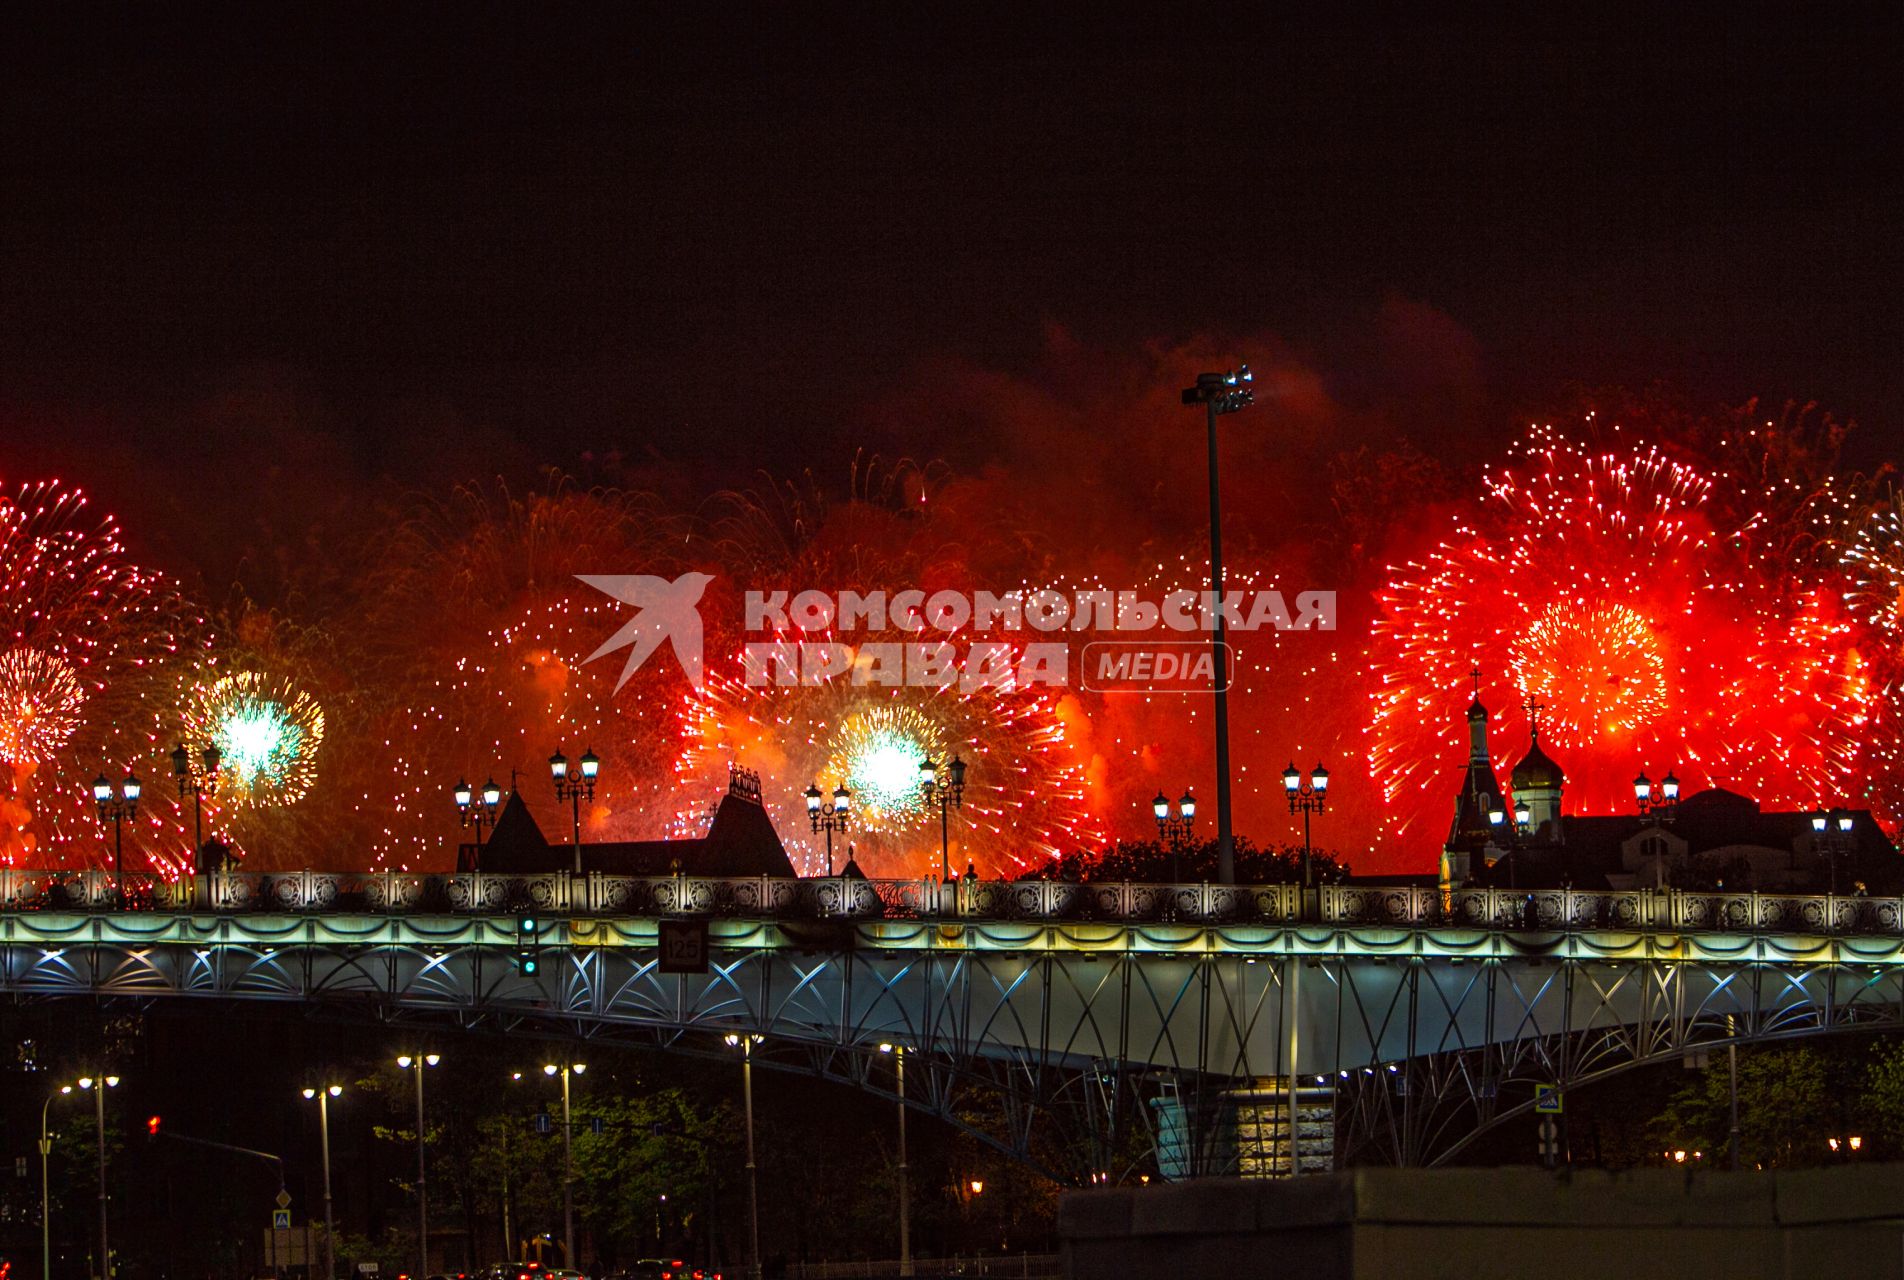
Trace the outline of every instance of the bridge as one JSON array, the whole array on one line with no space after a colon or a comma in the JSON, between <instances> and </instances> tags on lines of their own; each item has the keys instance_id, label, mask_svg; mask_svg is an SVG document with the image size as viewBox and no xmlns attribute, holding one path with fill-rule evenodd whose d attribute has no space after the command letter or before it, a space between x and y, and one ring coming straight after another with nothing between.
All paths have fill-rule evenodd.
<instances>
[{"instance_id":1,"label":"bridge","mask_svg":"<svg viewBox=\"0 0 1904 1280\"><path fill-rule=\"evenodd\" d=\"M1530 1109L1535 1084L1577 1085L1635 1066L1720 1045L1898 1025L1904 1000L1904 899L1690 893L1461 890L1449 894L1410 885L1240 886L1018 882L302 872L222 875L173 881L88 871L0 871L0 993L19 1001L60 997L298 1003L323 1015L629 1043L731 1058L730 1037L757 1037L756 1061L895 1094L890 1047L908 1052L906 1102L1069 1181L1110 1176L1153 1153L1169 1175L1446 1160L1483 1128ZM658 943L666 921L704 921L708 944L705 972L664 972Z\"/></svg>"}]
</instances>

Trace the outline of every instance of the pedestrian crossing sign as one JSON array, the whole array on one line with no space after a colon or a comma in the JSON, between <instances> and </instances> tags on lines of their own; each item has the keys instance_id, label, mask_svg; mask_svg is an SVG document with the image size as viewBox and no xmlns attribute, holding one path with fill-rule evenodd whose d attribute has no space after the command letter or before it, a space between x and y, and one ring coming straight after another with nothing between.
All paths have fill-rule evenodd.
<instances>
[{"instance_id":1,"label":"pedestrian crossing sign","mask_svg":"<svg viewBox=\"0 0 1904 1280\"><path fill-rule=\"evenodd\" d=\"M272 1211L272 1226L274 1230L288 1230L292 1227L290 1210L286 1208L279 1208Z\"/></svg>"}]
</instances>

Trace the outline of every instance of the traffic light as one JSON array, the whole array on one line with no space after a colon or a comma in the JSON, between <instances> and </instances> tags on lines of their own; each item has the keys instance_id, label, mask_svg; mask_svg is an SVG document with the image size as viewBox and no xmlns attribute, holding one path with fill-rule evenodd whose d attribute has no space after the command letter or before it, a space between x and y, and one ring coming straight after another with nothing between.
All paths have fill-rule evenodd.
<instances>
[{"instance_id":1,"label":"traffic light","mask_svg":"<svg viewBox=\"0 0 1904 1280\"><path fill-rule=\"evenodd\" d=\"M152 1115L147 1119L146 1126L148 1136L155 1138L160 1135L162 1122L162 1118L158 1115Z\"/></svg>"},{"instance_id":2,"label":"traffic light","mask_svg":"<svg viewBox=\"0 0 1904 1280\"><path fill-rule=\"evenodd\" d=\"M534 917L521 917L517 921L516 958L518 971L525 976L535 976L539 970L538 924Z\"/></svg>"}]
</instances>

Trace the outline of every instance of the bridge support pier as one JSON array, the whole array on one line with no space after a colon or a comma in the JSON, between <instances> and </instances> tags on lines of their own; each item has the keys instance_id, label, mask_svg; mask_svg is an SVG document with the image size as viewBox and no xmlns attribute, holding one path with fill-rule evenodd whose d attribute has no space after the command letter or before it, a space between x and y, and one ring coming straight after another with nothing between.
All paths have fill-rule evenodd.
<instances>
[{"instance_id":1,"label":"bridge support pier","mask_svg":"<svg viewBox=\"0 0 1904 1280\"><path fill-rule=\"evenodd\" d=\"M1261 1077L1196 1094L1181 1091L1153 1101L1158 1162L1161 1175L1173 1181L1212 1176L1288 1177L1291 1170L1290 1116L1295 1116L1295 1157L1303 1175L1333 1171L1335 1160L1335 1094L1331 1083L1306 1076L1296 1087L1293 1106L1287 1077Z\"/></svg>"}]
</instances>

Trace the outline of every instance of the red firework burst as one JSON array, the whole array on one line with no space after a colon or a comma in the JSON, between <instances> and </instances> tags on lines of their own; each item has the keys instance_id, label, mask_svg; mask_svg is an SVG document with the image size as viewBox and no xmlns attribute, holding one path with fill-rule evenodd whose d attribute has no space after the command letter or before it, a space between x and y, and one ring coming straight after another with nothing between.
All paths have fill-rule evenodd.
<instances>
[{"instance_id":1,"label":"red firework burst","mask_svg":"<svg viewBox=\"0 0 1904 1280\"><path fill-rule=\"evenodd\" d=\"M1677 771L1690 786L1725 785L1771 804L1807 806L1843 793L1855 771L1861 732L1873 708L1873 689L1860 673L1852 625L1832 577L1790 556L1785 532L1800 515L1802 500L1718 467L1672 460L1656 447L1589 448L1535 427L1514 464L1487 478L1483 496L1428 555L1395 569L1379 596L1371 665L1375 677L1372 762L1389 798L1397 830L1426 815L1437 826L1450 797L1471 667L1486 673L1481 698L1497 713L1496 751L1515 759L1527 743L1529 707L1538 707L1543 737L1567 771L1570 810L1609 812L1630 804L1629 778L1642 769Z\"/></svg>"},{"instance_id":2,"label":"red firework burst","mask_svg":"<svg viewBox=\"0 0 1904 1280\"><path fill-rule=\"evenodd\" d=\"M83 491L45 481L0 493L0 863L43 865L98 864L110 855L93 810L90 783L97 772L131 769L155 780L166 768L160 746L176 670L185 666L180 649L202 650L198 624L165 579L134 564L125 553L115 521L91 513ZM172 871L191 846L175 800L150 786L136 822L128 828L128 869Z\"/></svg>"}]
</instances>

